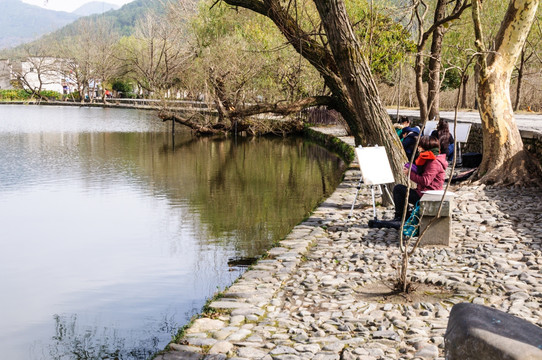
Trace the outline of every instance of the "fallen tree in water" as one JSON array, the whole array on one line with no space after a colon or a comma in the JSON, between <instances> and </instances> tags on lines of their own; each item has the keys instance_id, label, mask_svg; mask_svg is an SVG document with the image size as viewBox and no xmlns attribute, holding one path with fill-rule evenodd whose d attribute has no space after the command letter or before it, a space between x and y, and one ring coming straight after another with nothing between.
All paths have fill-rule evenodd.
<instances>
[{"instance_id":1,"label":"fallen tree in water","mask_svg":"<svg viewBox=\"0 0 542 360\"><path fill-rule=\"evenodd\" d=\"M299 133L303 131L304 125L303 121L299 119L270 119L242 118L226 122L217 122L209 121L210 117L199 114L188 116L178 113L168 111L159 113L159 117L164 121L171 121L188 127L193 130L199 135L209 135L242 133L255 136L272 134L284 136L291 134Z\"/></svg>"},{"instance_id":2,"label":"fallen tree in water","mask_svg":"<svg viewBox=\"0 0 542 360\"><path fill-rule=\"evenodd\" d=\"M162 110L158 116L164 121L171 121L188 127L200 135L232 134L261 135L275 134L283 136L302 132L304 128L304 121L298 116L301 111L310 107L325 105L330 105L331 99L326 96L304 98L295 102L271 104L257 104L237 109L232 106L224 106L221 102L217 102L216 107L217 111L216 116L205 115L199 112L190 114L185 111Z\"/></svg>"}]
</instances>

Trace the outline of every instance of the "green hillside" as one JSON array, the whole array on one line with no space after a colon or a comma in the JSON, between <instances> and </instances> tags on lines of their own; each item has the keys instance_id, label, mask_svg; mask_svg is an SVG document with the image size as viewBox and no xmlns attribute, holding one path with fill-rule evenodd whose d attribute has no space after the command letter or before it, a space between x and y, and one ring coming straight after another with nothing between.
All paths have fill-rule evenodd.
<instances>
[{"instance_id":1,"label":"green hillside","mask_svg":"<svg viewBox=\"0 0 542 360\"><path fill-rule=\"evenodd\" d=\"M129 35L133 32L137 19L149 11L152 10L159 12L163 12L168 1L160 0L136 0L121 7L120 9L108 11L102 14L97 14L89 16L76 18L78 17L72 14L64 13L70 15L71 19L68 24L32 42L37 37L29 37L26 43L10 49L5 49L0 51L0 58L12 58L18 55L24 54L23 48L27 45L31 45L38 42L41 46L47 47L47 43L60 40L76 33L82 21L89 20L94 20L100 18L105 20L112 25L113 29L123 35ZM0 5L9 4L15 0L0 0ZM24 27L25 23L18 18L17 22ZM48 10L44 10L54 13L62 13ZM31 7L40 9L42 8L28 5ZM0 22L4 21L0 16ZM20 4L26 5L17 0Z\"/></svg>"},{"instance_id":2,"label":"green hillside","mask_svg":"<svg viewBox=\"0 0 542 360\"><path fill-rule=\"evenodd\" d=\"M162 0L136 0L123 6L117 10L111 10L101 14L97 14L86 17L83 17L55 32L51 35L55 37L62 37L74 33L78 27L80 22L88 19L92 20L100 18L105 19L107 23L111 23L114 29L122 35L130 35L133 31L137 19L150 10L160 12L164 12L165 2Z\"/></svg>"}]
</instances>

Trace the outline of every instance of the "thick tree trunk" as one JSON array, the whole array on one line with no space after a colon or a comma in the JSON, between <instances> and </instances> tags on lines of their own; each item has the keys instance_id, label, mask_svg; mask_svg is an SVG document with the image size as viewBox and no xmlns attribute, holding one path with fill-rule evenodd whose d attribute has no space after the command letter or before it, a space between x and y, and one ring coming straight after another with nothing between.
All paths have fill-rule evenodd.
<instances>
[{"instance_id":1,"label":"thick tree trunk","mask_svg":"<svg viewBox=\"0 0 542 360\"><path fill-rule=\"evenodd\" d=\"M315 2L327 35L330 47L335 59L339 74L346 87L360 125L363 136L363 146L385 146L391 161L392 168L397 178L402 172L402 166L407 160L399 139L395 134L391 121L387 112L380 100L378 90L371 74L370 69L357 41L348 19L343 1L332 1L316 0Z\"/></svg>"},{"instance_id":2,"label":"thick tree trunk","mask_svg":"<svg viewBox=\"0 0 542 360\"><path fill-rule=\"evenodd\" d=\"M538 173L529 165L531 161L530 154L525 151L522 139L514 118L509 92L509 81L498 71L494 71L487 79L479 84L478 93L483 136L483 160L477 173L482 182L489 184L512 184L524 181L530 182L532 175Z\"/></svg>"},{"instance_id":3,"label":"thick tree trunk","mask_svg":"<svg viewBox=\"0 0 542 360\"><path fill-rule=\"evenodd\" d=\"M483 134L483 158L477 175L481 182L489 184L540 183L540 164L536 162L524 148L522 140L514 118L513 109L510 97L510 82L512 70L524 44L538 7L539 0L512 0L496 37L495 46L496 50L487 58L479 57L480 71L480 81L478 85L478 94ZM473 9L473 18L475 26L476 44L479 50L484 51L482 31L480 23L480 0L476 0Z\"/></svg>"},{"instance_id":4,"label":"thick tree trunk","mask_svg":"<svg viewBox=\"0 0 542 360\"><path fill-rule=\"evenodd\" d=\"M302 121L296 119L279 121L275 120L264 120L266 119L254 120L238 119L236 123L231 123L227 124L221 123L205 123L193 118L189 116L184 116L181 114L168 111L162 111L157 116L164 121L172 121L181 124L190 128L198 135L221 135L235 132L240 133L245 132L250 135L267 135L271 134L283 136L293 134L300 134L304 129L304 125Z\"/></svg>"}]
</instances>

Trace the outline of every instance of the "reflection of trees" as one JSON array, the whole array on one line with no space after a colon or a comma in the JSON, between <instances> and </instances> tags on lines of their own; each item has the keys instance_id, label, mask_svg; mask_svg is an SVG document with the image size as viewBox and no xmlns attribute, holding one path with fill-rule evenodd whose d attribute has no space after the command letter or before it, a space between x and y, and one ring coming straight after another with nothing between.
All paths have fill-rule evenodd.
<instances>
[{"instance_id":1,"label":"reflection of trees","mask_svg":"<svg viewBox=\"0 0 542 360\"><path fill-rule=\"evenodd\" d=\"M197 204L205 204L205 210L200 216L204 223L209 224L212 237L233 241L238 250L244 249L244 256L254 256L262 253L272 241L282 238L297 223L312 210L317 203L326 195L323 190L327 187L322 185L322 174L329 184L326 189L334 189L337 184L342 163L328 152L307 156L314 151L320 151L317 146L306 144L300 139L256 139L251 141L241 141L236 144L231 141L222 141L216 151L220 156L208 158L205 167L196 183L201 184L190 200ZM207 172L214 172L216 181L209 181L203 176ZM317 160L321 160L320 166Z\"/></svg>"},{"instance_id":2,"label":"reflection of trees","mask_svg":"<svg viewBox=\"0 0 542 360\"><path fill-rule=\"evenodd\" d=\"M112 161L125 167L126 175L148 183L151 190L168 197L172 204L190 204L189 211L196 213L204 228L200 232L202 241L210 241L227 245L239 252L239 256L252 257L260 255L274 241L283 237L300 221L338 184L344 165L340 159L322 148L298 138L240 138L236 140L220 138L195 138L188 134L176 134L175 151L166 151L171 139L168 133L122 134L84 140L93 153L89 158L103 157L104 161Z\"/></svg>"},{"instance_id":3,"label":"reflection of trees","mask_svg":"<svg viewBox=\"0 0 542 360\"><path fill-rule=\"evenodd\" d=\"M168 143L163 144L160 150L160 154L168 153L170 152L174 152L178 150L180 150L189 146L194 142L198 142L199 138L194 136L192 137L188 137L184 136L181 140L177 140L173 137L171 141L174 143L170 144L166 144Z\"/></svg>"},{"instance_id":4,"label":"reflection of trees","mask_svg":"<svg viewBox=\"0 0 542 360\"><path fill-rule=\"evenodd\" d=\"M120 360L129 359L147 359L155 353L160 350L159 344L161 340L156 336L162 334L171 335L179 325L171 318L166 317L154 328L147 329L148 337L142 340L138 340L137 343L128 338L121 337L116 330L106 328L100 329L96 327L89 327L81 328L77 323L77 315L64 316L54 315L55 327L55 334L45 350L46 355L43 359L66 360L83 360L116 359Z\"/></svg>"}]
</instances>

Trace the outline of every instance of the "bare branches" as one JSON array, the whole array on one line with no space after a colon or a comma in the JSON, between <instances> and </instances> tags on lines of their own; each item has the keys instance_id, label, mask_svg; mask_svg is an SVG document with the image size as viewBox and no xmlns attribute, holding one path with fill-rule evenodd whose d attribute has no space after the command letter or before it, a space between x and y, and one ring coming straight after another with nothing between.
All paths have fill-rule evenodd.
<instances>
[{"instance_id":1,"label":"bare branches","mask_svg":"<svg viewBox=\"0 0 542 360\"><path fill-rule=\"evenodd\" d=\"M251 0L222 0L226 3L233 6L240 6L254 11L271 19L293 47L299 53L304 57L321 73L329 87L337 88L337 70L331 53L319 43L313 40L309 34L305 32L287 10L281 6L280 2L276 0L267 0L263 1Z\"/></svg>"},{"instance_id":2,"label":"bare branches","mask_svg":"<svg viewBox=\"0 0 542 360\"><path fill-rule=\"evenodd\" d=\"M190 67L190 62L196 55L190 45L189 39L184 28L182 16L188 16L179 9L172 7L167 14L163 15L149 13L143 18L138 21L135 35L129 38L122 39L118 57L125 65L125 74L139 83L142 88L152 95L161 97L177 83L183 71Z\"/></svg>"},{"instance_id":3,"label":"bare branches","mask_svg":"<svg viewBox=\"0 0 542 360\"><path fill-rule=\"evenodd\" d=\"M261 135L272 134L285 136L284 135L299 133L303 130L304 126L302 121L297 119L284 119L262 118L258 119L254 118L244 117L236 118L235 122L228 123L222 122L210 122L200 114L195 114L191 116L187 116L180 113L169 111L161 111L158 116L164 121L173 121L195 130L198 135L216 135L229 133L234 131L240 133L245 132L250 135ZM292 108L291 113L297 112L297 109ZM263 106L261 110L269 110ZM287 112L284 108L282 111Z\"/></svg>"},{"instance_id":4,"label":"bare branches","mask_svg":"<svg viewBox=\"0 0 542 360\"><path fill-rule=\"evenodd\" d=\"M471 6L471 2L464 0L460 6L456 6L451 14L433 23L422 36L422 43L424 44L430 36L431 36L435 29L441 26L454 20L459 19L462 14L465 10Z\"/></svg>"},{"instance_id":5,"label":"bare branches","mask_svg":"<svg viewBox=\"0 0 542 360\"><path fill-rule=\"evenodd\" d=\"M240 117L251 116L259 114L270 113L277 115L288 115L297 113L309 107L318 106L326 106L329 108L333 108L333 101L331 97L327 96L316 96L302 99L294 102L270 104L259 104L248 107L244 109L235 109L229 113L233 116Z\"/></svg>"}]
</instances>

